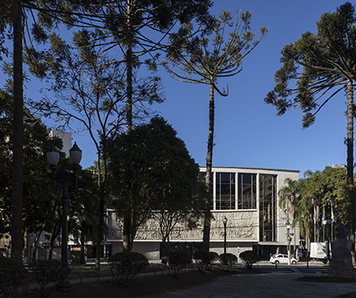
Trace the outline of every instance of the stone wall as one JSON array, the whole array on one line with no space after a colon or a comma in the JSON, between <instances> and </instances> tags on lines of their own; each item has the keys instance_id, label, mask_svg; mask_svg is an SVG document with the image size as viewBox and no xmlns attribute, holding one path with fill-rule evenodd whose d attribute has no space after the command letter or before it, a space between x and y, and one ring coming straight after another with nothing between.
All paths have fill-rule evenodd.
<instances>
[{"instance_id":1,"label":"stone wall","mask_svg":"<svg viewBox=\"0 0 356 298\"><path fill-rule=\"evenodd\" d=\"M213 216L214 218L211 223L211 232L210 237L211 241L222 241L224 237L224 230L223 219L226 215L227 220L227 241L238 240L247 241L257 241L258 224L257 211L231 211L227 212L213 212ZM190 230L189 229L186 223L178 223L175 227L170 236L170 241L202 241L202 233L203 227L201 221L196 229ZM160 234L159 223L153 219L151 219L142 227L138 231L135 238L136 241L159 241L163 238ZM109 233L107 241L118 241L122 240L122 221L117 219L113 212L109 212L108 217Z\"/></svg>"}]
</instances>

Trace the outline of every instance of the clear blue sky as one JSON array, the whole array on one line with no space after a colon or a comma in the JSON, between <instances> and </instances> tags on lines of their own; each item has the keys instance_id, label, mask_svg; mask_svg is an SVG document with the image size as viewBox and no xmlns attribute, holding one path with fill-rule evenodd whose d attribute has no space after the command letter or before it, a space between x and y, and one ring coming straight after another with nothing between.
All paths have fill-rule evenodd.
<instances>
[{"instance_id":1,"label":"clear blue sky","mask_svg":"<svg viewBox=\"0 0 356 298\"><path fill-rule=\"evenodd\" d=\"M216 94L215 134L215 145L213 155L213 166L253 167L298 170L303 174L306 170L322 170L327 166L346 163L346 147L343 142L346 135L345 95L341 94L326 105L317 116L315 124L306 130L301 129L302 113L297 109L288 111L284 116L278 117L273 106L264 104L265 95L274 88L274 74L280 67L279 59L283 46L300 38L301 34L307 31L315 32L317 23L322 13L335 11L337 7L346 2L335 0L307 0L292 1L272 0L268 1L254 0L243 1L229 0L216 0L211 12L216 15L222 11L229 9L233 12L237 9L252 11L252 28L258 35L260 26L267 26L270 30L255 50L244 60L242 72L231 78L219 80L219 86L229 86L230 95L223 98ZM160 72L163 82L166 101L155 108L174 128L185 143L191 155L199 165L205 165L207 147L209 86L178 82L167 76L164 72ZM96 151L87 133L77 134L72 137L83 151L82 167L89 167L96 158ZM27 84L25 93L34 98L39 95L39 89L44 86L34 80Z\"/></svg>"}]
</instances>

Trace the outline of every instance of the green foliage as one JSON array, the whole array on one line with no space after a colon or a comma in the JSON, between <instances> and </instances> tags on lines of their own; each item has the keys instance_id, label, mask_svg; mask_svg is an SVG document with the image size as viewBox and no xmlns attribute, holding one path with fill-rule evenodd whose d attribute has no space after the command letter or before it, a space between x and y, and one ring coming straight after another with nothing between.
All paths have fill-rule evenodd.
<instances>
[{"instance_id":1,"label":"green foliage","mask_svg":"<svg viewBox=\"0 0 356 298\"><path fill-rule=\"evenodd\" d=\"M245 266L249 269L251 269L253 265L254 264L260 261L260 257L254 251L248 250L243 252L239 255L241 259L245 264Z\"/></svg>"},{"instance_id":2,"label":"green foliage","mask_svg":"<svg viewBox=\"0 0 356 298\"><path fill-rule=\"evenodd\" d=\"M151 119L150 123L138 126L127 134L121 134L109 139L104 148L108 161L108 170L110 174L108 178L108 183L112 196L116 198L112 202L112 206L120 219L131 214L132 222L132 230L135 231L152 216L152 210L164 210L163 216L181 215L174 220L181 220L189 216L193 211L198 212L196 194L199 170L198 166L190 156L183 141L176 136L176 132L162 117L156 117ZM131 242L135 236L133 232ZM172 228L168 225L167 229Z\"/></svg>"},{"instance_id":3,"label":"green foliage","mask_svg":"<svg viewBox=\"0 0 356 298\"><path fill-rule=\"evenodd\" d=\"M281 61L283 65L275 74L275 80L276 84L273 90L266 95L265 102L274 105L277 111L277 115L282 115L291 107L299 107L303 114L302 128L306 128L314 123L316 115L326 103L341 91L346 91L347 101L347 136L346 140L347 150L347 178L349 187L353 186L353 133L354 111L353 94L356 70L356 62L354 58L356 53L356 32L355 27L356 21L355 8L350 2L346 2L333 13L324 13L317 23L317 33L305 32L300 39L293 43L286 45L282 51ZM294 82L293 87L288 85Z\"/></svg>"},{"instance_id":4,"label":"green foliage","mask_svg":"<svg viewBox=\"0 0 356 298\"><path fill-rule=\"evenodd\" d=\"M354 182L353 174L354 168L353 160L354 156L354 100L353 96L356 70L356 32L355 28L356 22L355 8L350 2L346 2L333 13L324 13L317 23L317 33L305 32L299 40L283 47L281 61L283 65L275 74L275 88L266 95L265 102L274 105L277 111L277 115L282 115L291 107L299 107L303 114L302 127L305 128L314 123L316 115L326 103L341 91L346 91L347 103L347 137L345 141L347 148L347 185L350 192ZM355 236L355 219L351 219L352 232L350 236L354 242ZM352 250L353 262L356 262L353 245ZM291 88L290 83L296 84Z\"/></svg>"},{"instance_id":5,"label":"green foliage","mask_svg":"<svg viewBox=\"0 0 356 298\"><path fill-rule=\"evenodd\" d=\"M23 180L23 220L25 226L29 232L39 233L45 230L51 232L55 223L59 218L56 208L60 202L60 197L53 196L53 190L50 179L50 170L45 153L48 149L51 143L60 148L62 147L61 140L57 139L51 140L49 136L48 131L39 118L33 116L29 110L25 105L23 115L24 120L23 149L23 167L24 171ZM0 89L0 162L2 165L0 171L1 184L0 185L0 233L8 232L10 230L11 198L11 194L13 179L12 169L13 157L11 153L13 145L13 97Z\"/></svg>"},{"instance_id":6,"label":"green foliage","mask_svg":"<svg viewBox=\"0 0 356 298\"><path fill-rule=\"evenodd\" d=\"M317 33L313 34L309 32L304 33L301 38L294 43L288 44L283 48L281 61L283 64L282 68L276 72L275 76L276 84L274 90L269 93L264 101L275 106L279 115L283 114L291 107L296 105L299 106L304 114L303 123L303 127L307 127L313 123L315 115L325 103L346 86L346 82L354 77L356 69L356 63L354 57L356 49L354 41L356 40L355 21L355 11L353 6L348 2L339 7L336 12L323 14L317 24ZM289 87L289 82L295 80L298 88L293 88ZM324 96L326 93L336 88L329 96ZM323 102L319 104L318 103L322 98L326 98Z\"/></svg>"},{"instance_id":7,"label":"green foliage","mask_svg":"<svg viewBox=\"0 0 356 298\"><path fill-rule=\"evenodd\" d=\"M12 259L0 255L0 297L15 297L19 290L27 284L28 280L28 275L23 265Z\"/></svg>"},{"instance_id":8,"label":"green foliage","mask_svg":"<svg viewBox=\"0 0 356 298\"><path fill-rule=\"evenodd\" d=\"M237 263L237 256L233 254L229 253L225 253L227 254L221 254L219 255L219 259L222 264L226 264L231 266L233 264Z\"/></svg>"},{"instance_id":9,"label":"green foliage","mask_svg":"<svg viewBox=\"0 0 356 298\"><path fill-rule=\"evenodd\" d=\"M68 230L70 234L77 239L77 241L81 243L83 249L80 252L80 258L76 257L74 262L82 264L85 264L84 253L84 236L87 241L93 241L95 244L98 232L99 224L98 225L99 215L99 210L98 206L99 198L99 189L95 173L89 169L83 169L79 171L78 188L76 191L73 182L71 185L71 198L68 205L68 213L69 217L68 222ZM105 223L102 230L102 234L107 233L107 226Z\"/></svg>"},{"instance_id":10,"label":"green foliage","mask_svg":"<svg viewBox=\"0 0 356 298\"><path fill-rule=\"evenodd\" d=\"M164 66L169 75L179 80L192 83L202 83L210 85L223 96L227 96L228 92L220 90L216 84L219 77L225 77L232 76L238 73L242 70L242 63L244 59L258 44L267 32L267 27L260 27L261 34L259 39L255 40L255 34L250 31L250 25L252 14L251 12L236 11L236 15L237 19L234 26L230 11L223 11L215 21L215 25L212 31L213 37L209 40L211 34L203 31L199 37L193 36L187 39L186 35L193 32L193 23L186 24L176 35L175 33L171 39L172 43L177 43L180 47L172 47L167 55L168 61L162 61ZM176 66L182 72L181 74L172 69ZM233 28L229 33L228 27Z\"/></svg>"},{"instance_id":11,"label":"green foliage","mask_svg":"<svg viewBox=\"0 0 356 298\"><path fill-rule=\"evenodd\" d=\"M143 255L139 253L135 252L122 252L114 255L109 258L110 268L112 276L121 284L127 286L129 285L131 281L135 278L137 274L149 265L147 258Z\"/></svg>"},{"instance_id":12,"label":"green foliage","mask_svg":"<svg viewBox=\"0 0 356 298\"><path fill-rule=\"evenodd\" d=\"M215 21L215 25L212 30L213 38L209 39L211 31L202 31L199 37L194 34L193 23L184 24L177 34L172 34L170 38L171 47L169 49L167 56L167 61L160 62L165 68L166 72L172 77L180 81L198 84L208 84L210 89L209 104L209 125L208 146L206 162L206 180L209 189L210 184L214 139L214 127L215 103L214 94L216 90L222 96L228 96L228 90L222 90L218 88L217 83L218 79L235 75L242 71L242 63L244 58L258 45L262 38L268 32L266 27L261 28L261 34L259 39L255 40L254 35L250 30L251 12L236 12L237 18L234 28L229 32L228 28L233 26L232 19L230 11L223 11ZM211 215L210 208L211 199L208 194L206 197L203 239L204 250L209 251L209 231ZM198 28L202 24L198 24Z\"/></svg>"},{"instance_id":13,"label":"green foliage","mask_svg":"<svg viewBox=\"0 0 356 298\"><path fill-rule=\"evenodd\" d=\"M201 250L197 251L195 251L193 257L195 260L198 270L198 271L202 272L208 269L208 270L211 269L211 266L214 261L218 258L218 254L214 252L209 252Z\"/></svg>"},{"instance_id":14,"label":"green foliage","mask_svg":"<svg viewBox=\"0 0 356 298\"><path fill-rule=\"evenodd\" d=\"M304 173L304 179L299 180L295 186L298 194L297 199L292 200L292 208L294 211L294 225L297 221L299 224L301 236L312 239L315 237L317 241L321 239L322 227L321 223L322 219L322 208L325 207L326 211L326 218L331 218L331 206L333 206L333 214L335 222L352 222L353 218L356 213L354 209L354 203L353 188L347 187L346 175L346 171L345 167L339 168L326 167L321 173L320 171L312 172L308 171ZM314 230L314 216L316 221L316 230Z\"/></svg>"},{"instance_id":15,"label":"green foliage","mask_svg":"<svg viewBox=\"0 0 356 298\"><path fill-rule=\"evenodd\" d=\"M170 267L173 271L174 272L174 276L177 276L179 271L186 267L186 266L191 264L192 262L191 254L187 251L183 250L173 250L175 251L170 251L168 254L168 263Z\"/></svg>"},{"instance_id":16,"label":"green foliage","mask_svg":"<svg viewBox=\"0 0 356 298\"><path fill-rule=\"evenodd\" d=\"M37 282L40 286L40 293L41 297L48 297L56 285L67 277L71 270L67 264L60 261L54 260L39 260L34 262L30 263L29 268L30 271L33 276L35 282ZM52 283L53 287L49 287Z\"/></svg>"},{"instance_id":17,"label":"green foliage","mask_svg":"<svg viewBox=\"0 0 356 298\"><path fill-rule=\"evenodd\" d=\"M301 184L299 180L293 180L289 178L287 178L284 182L286 185L279 190L278 194L279 198L280 198L279 203L280 208L286 210L284 213L288 212L288 216L291 215L293 222L293 227L295 222L296 221L294 221L297 215L296 209L299 201L300 199L300 194L301 190L300 188Z\"/></svg>"}]
</instances>

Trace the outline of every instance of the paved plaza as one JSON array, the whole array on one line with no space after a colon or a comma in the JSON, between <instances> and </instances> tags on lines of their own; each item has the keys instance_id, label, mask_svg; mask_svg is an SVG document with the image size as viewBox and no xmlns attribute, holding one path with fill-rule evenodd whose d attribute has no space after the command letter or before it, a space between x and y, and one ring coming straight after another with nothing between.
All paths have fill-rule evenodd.
<instances>
[{"instance_id":1,"label":"paved plaza","mask_svg":"<svg viewBox=\"0 0 356 298\"><path fill-rule=\"evenodd\" d=\"M267 297L284 298L288 297L313 298L320 297L327 298L349 293L356 292L356 283L313 282L299 281L297 279L305 274L305 270L309 274L318 274L326 272L326 268L319 266L314 266L306 270L304 265L300 265L291 267L280 265L277 270L270 265L260 265L260 270L265 273L255 274L232 274L229 276L220 277L212 282L191 288L153 296L158 298L169 297L199 298L220 297L231 297L252 298Z\"/></svg>"}]
</instances>

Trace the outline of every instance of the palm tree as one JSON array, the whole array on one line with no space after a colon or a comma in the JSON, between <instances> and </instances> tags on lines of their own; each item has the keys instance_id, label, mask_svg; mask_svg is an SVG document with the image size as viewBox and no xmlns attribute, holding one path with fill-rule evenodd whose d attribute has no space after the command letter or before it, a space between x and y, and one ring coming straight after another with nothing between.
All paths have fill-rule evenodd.
<instances>
[{"instance_id":1,"label":"palm tree","mask_svg":"<svg viewBox=\"0 0 356 298\"><path fill-rule=\"evenodd\" d=\"M289 212L290 211L293 221L295 218L295 212L300 198L299 191L299 180L293 180L289 178L288 177L285 181L286 186L282 187L279 191L278 194L280 199L279 200L279 207L285 210L286 208Z\"/></svg>"}]
</instances>

